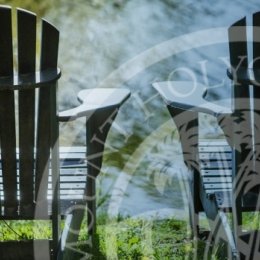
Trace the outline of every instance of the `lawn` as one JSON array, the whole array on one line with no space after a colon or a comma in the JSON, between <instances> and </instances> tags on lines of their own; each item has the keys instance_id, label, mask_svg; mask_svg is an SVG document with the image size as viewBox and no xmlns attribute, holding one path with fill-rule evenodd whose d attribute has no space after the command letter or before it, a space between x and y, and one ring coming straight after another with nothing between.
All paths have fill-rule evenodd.
<instances>
[{"instance_id":1,"label":"lawn","mask_svg":"<svg viewBox=\"0 0 260 260\"><path fill-rule=\"evenodd\" d=\"M205 252L206 244L202 242L197 243L191 239L190 229L186 221L172 219L154 220L127 218L110 219L105 216L99 216L97 229L99 244L99 250L96 251L94 256L90 256L89 259L112 259L139 259L143 260L158 259L170 259L203 259ZM36 238L38 239L51 237L50 222L38 221L2 221L0 223L0 240L19 240ZM83 227L77 247L77 252L84 252L89 250L89 246L85 243L88 239L85 229ZM215 253L209 252L209 259L225 259L225 257L217 257Z\"/></svg>"}]
</instances>

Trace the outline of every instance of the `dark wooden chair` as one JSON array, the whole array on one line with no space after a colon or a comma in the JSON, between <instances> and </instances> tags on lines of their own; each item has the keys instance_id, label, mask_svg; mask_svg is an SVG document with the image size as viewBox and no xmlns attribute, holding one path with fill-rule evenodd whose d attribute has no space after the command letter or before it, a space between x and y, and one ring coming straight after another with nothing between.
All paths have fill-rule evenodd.
<instances>
[{"instance_id":1,"label":"dark wooden chair","mask_svg":"<svg viewBox=\"0 0 260 260\"><path fill-rule=\"evenodd\" d=\"M66 258L70 254L64 254L68 244L76 241L82 220L84 208L87 207L88 215L88 231L92 238L95 233L96 214L95 189L95 181L100 171L105 141L111 125L116 116L119 108L130 95L128 90L112 89L96 89L81 91L78 97L82 103L79 107L58 113L56 99L57 82L62 74L57 66L59 34L58 30L45 20L41 20L40 53L40 69L36 70L36 44L37 38L35 14L21 9L17 9L16 17L17 21L17 31L12 31L12 8L5 6L0 6L0 137L1 157L0 188L0 220L35 220L42 219L51 220L52 226L52 240L14 241L0 242L0 259L35 259ZM87 130L86 139L87 147L59 148L59 122L73 120L79 117L86 117L86 126ZM61 217L66 217L66 224L61 237L60 221ZM15 70L16 57L17 58L17 74ZM16 51L16 42L17 44L17 56L13 55Z\"/></svg>"},{"instance_id":2,"label":"dark wooden chair","mask_svg":"<svg viewBox=\"0 0 260 260\"><path fill-rule=\"evenodd\" d=\"M253 27L247 26L245 17L233 24L228 30L230 57L230 68L227 73L232 83L230 95L218 100L210 98L211 94L202 83L194 86L194 82L183 81L161 82L153 84L157 91L161 94L178 129L183 151L184 160L191 173L189 180L190 186L190 219L194 237L201 237L203 233L199 225L199 212L205 212L209 221L210 231L208 235L208 239L217 243L225 240L229 246L228 255L230 259L260 259L259 245L260 247L259 232L256 224L249 232L243 221L246 212L259 212L259 177L260 171L259 158L260 150L259 141L260 123L259 119L260 111L259 103L260 91L259 87L260 71L260 13L254 13L253 18ZM220 127L223 131L225 139L209 140L202 140L199 136L199 113L205 113L215 116ZM253 40L248 43L246 35L252 32ZM177 93L186 93L185 97ZM226 216L232 212L230 219ZM259 222L255 217L254 222Z\"/></svg>"}]
</instances>

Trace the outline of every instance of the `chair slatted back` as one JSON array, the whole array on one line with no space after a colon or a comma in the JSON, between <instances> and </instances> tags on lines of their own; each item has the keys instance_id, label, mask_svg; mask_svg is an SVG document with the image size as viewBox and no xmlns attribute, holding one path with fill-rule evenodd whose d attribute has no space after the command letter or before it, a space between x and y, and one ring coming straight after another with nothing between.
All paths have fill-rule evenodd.
<instances>
[{"instance_id":1,"label":"chair slatted back","mask_svg":"<svg viewBox=\"0 0 260 260\"><path fill-rule=\"evenodd\" d=\"M33 218L35 207L40 205L47 214L47 197L49 170L50 151L54 141L51 141L51 131L52 117L55 121L56 108L51 105L51 99L56 97L56 82L43 86L37 90L35 85L25 88L13 88L2 90L0 84L0 137L2 166L3 186L3 201L1 201L0 214L5 217L20 218ZM36 15L21 9L17 9L17 35L18 75L34 74L36 70ZM13 44L12 19L12 8L0 6L0 77L12 77L14 73L13 64L14 57L13 52ZM58 47L59 35L57 29L47 22L42 19L41 51L40 56L40 71L52 68L57 68Z\"/></svg>"}]
</instances>

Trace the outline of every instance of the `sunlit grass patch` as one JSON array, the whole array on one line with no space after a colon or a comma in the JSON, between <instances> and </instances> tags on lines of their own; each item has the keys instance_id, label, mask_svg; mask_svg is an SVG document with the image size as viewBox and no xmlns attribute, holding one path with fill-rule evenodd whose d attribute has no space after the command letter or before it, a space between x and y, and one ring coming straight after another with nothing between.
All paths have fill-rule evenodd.
<instances>
[{"instance_id":1,"label":"sunlit grass patch","mask_svg":"<svg viewBox=\"0 0 260 260\"><path fill-rule=\"evenodd\" d=\"M38 221L32 220L28 221L22 220L17 220L19 221L10 220L6 221L1 219L0 224L0 241L16 240L37 239L47 239L51 238L51 222L49 221L37 220Z\"/></svg>"}]
</instances>

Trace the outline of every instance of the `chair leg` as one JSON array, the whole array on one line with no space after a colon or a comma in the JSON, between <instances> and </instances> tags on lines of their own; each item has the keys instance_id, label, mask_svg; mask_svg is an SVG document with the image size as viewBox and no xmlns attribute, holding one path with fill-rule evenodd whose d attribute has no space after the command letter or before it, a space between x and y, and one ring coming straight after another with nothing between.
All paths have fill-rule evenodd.
<instances>
[{"instance_id":1,"label":"chair leg","mask_svg":"<svg viewBox=\"0 0 260 260\"><path fill-rule=\"evenodd\" d=\"M174 107L168 106L168 109L177 128L179 133L181 142L184 161L187 167L190 171L189 180L190 188L189 199L189 214L191 227L192 231L192 235L195 239L199 239L199 212L201 209L201 204L199 196L199 164L198 159L196 155L198 155L198 140L199 136L198 129L198 113L180 109Z\"/></svg>"},{"instance_id":2,"label":"chair leg","mask_svg":"<svg viewBox=\"0 0 260 260\"><path fill-rule=\"evenodd\" d=\"M96 225L96 178L99 174L101 169L104 149L106 139L111 126L118 112L118 106L113 107L95 111L92 116L88 118L86 126L87 128L87 137L86 135L87 143L87 162L88 166L87 185L86 193L87 203L88 233L92 238L93 248L97 248Z\"/></svg>"},{"instance_id":3,"label":"chair leg","mask_svg":"<svg viewBox=\"0 0 260 260\"><path fill-rule=\"evenodd\" d=\"M118 112L118 106L95 111L90 118L87 119L86 127L87 129L86 133L87 147L86 155L87 157L87 181L85 197L87 204L87 223L88 225L87 230L89 237L89 241L91 250L90 254L97 254L99 249L99 244L96 232L96 178L99 174L101 169L104 149L106 139L111 126ZM68 230L64 230L61 242L61 247L62 249L57 259L75 259L76 256L81 257L88 253L80 251L76 247L80 228L85 212L85 206L80 204L75 206L71 214L67 217L65 227Z\"/></svg>"},{"instance_id":4,"label":"chair leg","mask_svg":"<svg viewBox=\"0 0 260 260\"><path fill-rule=\"evenodd\" d=\"M85 252L83 252L77 248L77 243L83 218L84 216L85 209L85 205L84 204L82 205L78 205L74 207L76 208L72 210L74 211L66 217L65 225L64 229L62 233L61 244L61 250L58 256L58 259L66 260L75 259L76 256L83 256Z\"/></svg>"}]
</instances>

